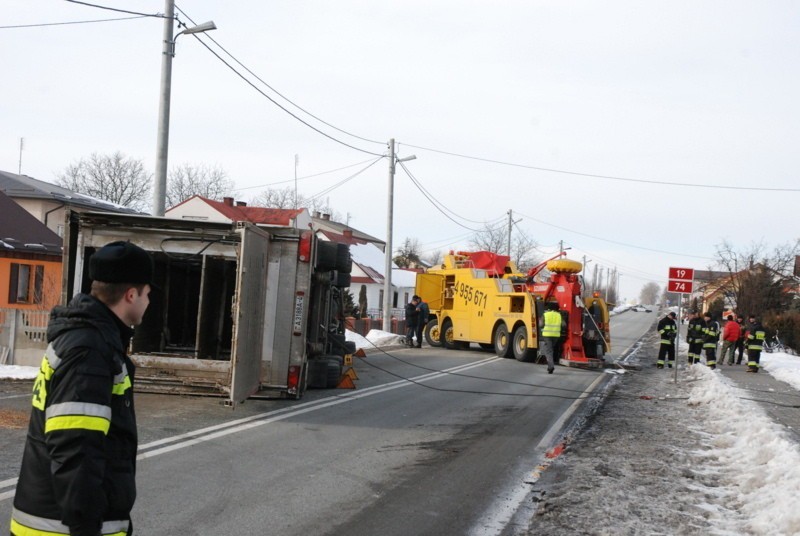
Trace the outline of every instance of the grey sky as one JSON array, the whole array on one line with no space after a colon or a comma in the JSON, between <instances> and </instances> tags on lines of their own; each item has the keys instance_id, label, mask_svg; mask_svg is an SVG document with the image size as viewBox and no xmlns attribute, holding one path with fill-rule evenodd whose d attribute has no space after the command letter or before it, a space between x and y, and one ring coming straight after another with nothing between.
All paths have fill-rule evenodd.
<instances>
[{"instance_id":1,"label":"grey sky","mask_svg":"<svg viewBox=\"0 0 800 536\"><path fill-rule=\"evenodd\" d=\"M603 266L619 265L623 297L635 297L647 279L664 284L668 265L707 268L717 243L726 238L743 247L762 239L773 245L798 238L798 192L711 189L628 182L533 170L441 155L411 145L535 167L663 182L800 189L797 143L800 138L800 4L788 1L596 2L502 2L407 1L401 2L212 1L186 0L177 4L197 23L213 19L220 28L209 35L281 93L334 126L380 144L353 138L292 110L337 139L369 152L382 153L390 136L400 144L400 156L417 155L407 166L423 186L452 212L468 220L500 222L510 208L521 219L514 231L524 231L550 253L562 238L578 260L584 254ZM17 172L20 136L25 138L22 173L51 181L66 165L93 152L108 153L119 150L154 167L162 30L161 19L147 18L114 22L38 28L0 29L0 68L4 74L1 104L0 169ZM181 36L173 66L170 166L184 162L221 165L238 185L237 198L250 199L269 183L277 187L293 186L294 154L299 154L299 177L368 161L373 157L325 138L286 114L241 80L191 36ZM462 248L476 223L453 216L462 226L441 215L398 168L395 185L395 243L412 236L431 249ZM326 195L338 212L350 215L352 225L376 236L385 237L387 166L385 159ZM121 17L125 15L56 0L5 0L1 26ZM297 182L300 193L310 197L340 182L366 164ZM159 0L95 1L99 4L148 13L164 11ZM683 254L671 256L641 247ZM269 89L261 88L291 109Z\"/></svg>"}]
</instances>

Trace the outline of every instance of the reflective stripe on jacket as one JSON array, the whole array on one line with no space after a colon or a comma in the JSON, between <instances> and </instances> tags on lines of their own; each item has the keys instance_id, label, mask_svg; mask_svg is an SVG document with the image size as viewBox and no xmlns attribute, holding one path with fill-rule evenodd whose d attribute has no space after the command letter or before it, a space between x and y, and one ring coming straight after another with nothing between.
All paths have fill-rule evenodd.
<instances>
[{"instance_id":1,"label":"reflective stripe on jacket","mask_svg":"<svg viewBox=\"0 0 800 536\"><path fill-rule=\"evenodd\" d=\"M748 329L747 340L747 350L756 350L761 351L763 348L763 343L766 337L765 331L763 327L759 322L750 324Z\"/></svg>"}]
</instances>

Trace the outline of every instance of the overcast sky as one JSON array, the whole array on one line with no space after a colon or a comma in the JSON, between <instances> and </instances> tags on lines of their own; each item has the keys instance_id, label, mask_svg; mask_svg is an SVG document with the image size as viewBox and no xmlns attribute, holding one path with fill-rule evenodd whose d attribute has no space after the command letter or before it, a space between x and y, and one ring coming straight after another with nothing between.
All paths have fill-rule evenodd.
<instances>
[{"instance_id":1,"label":"overcast sky","mask_svg":"<svg viewBox=\"0 0 800 536\"><path fill-rule=\"evenodd\" d=\"M394 243L416 237L425 250L463 248L481 222L502 223L513 210L515 229L540 243L542 255L555 252L562 239L574 258L589 257L592 266L619 267L623 297L635 298L647 280L665 284L668 266L709 267L717 244L726 238L742 249L761 240L772 246L798 239L800 197L800 3L792 1L505 1L231 1L179 0L182 22L214 20L219 29L208 35L282 95L335 128L306 115L259 82L204 36L200 38L274 100L338 141L323 136L284 112L231 71L192 36L180 36L174 61L169 162L218 165L237 183L236 199L248 200L266 188L294 187L296 154L299 193L309 198L336 186L386 152L387 139L396 138L400 157L418 156L405 164L430 197L446 207L438 210L399 167L395 178ZM20 137L25 138L21 172L51 182L65 166L91 154L121 151L154 169L155 159L163 19L149 17L101 23L1 29L0 170L18 172ZM388 162L386 158L325 194L331 205L357 228L381 238L386 236ZM60 0L4 0L0 26L78 21L132 16ZM156 0L95 0L97 4L149 14L164 13L164 2ZM512 164L508 165L445 155L431 149ZM695 185L728 186L757 189L706 188Z\"/></svg>"}]
</instances>

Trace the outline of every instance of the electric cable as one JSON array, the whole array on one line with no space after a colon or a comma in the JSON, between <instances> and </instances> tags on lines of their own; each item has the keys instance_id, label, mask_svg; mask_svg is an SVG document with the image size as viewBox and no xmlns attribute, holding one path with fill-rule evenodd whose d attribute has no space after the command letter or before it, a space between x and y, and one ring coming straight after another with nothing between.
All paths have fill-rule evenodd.
<instances>
[{"instance_id":1,"label":"electric cable","mask_svg":"<svg viewBox=\"0 0 800 536\"><path fill-rule=\"evenodd\" d=\"M137 15L128 17L124 17L104 19L99 19L74 21L47 23L26 24L20 25L12 25L0 26L0 29L27 28L38 27L45 27L67 25L83 24L129 20L150 17L150 15L146 15Z\"/></svg>"},{"instance_id":2,"label":"electric cable","mask_svg":"<svg viewBox=\"0 0 800 536\"><path fill-rule=\"evenodd\" d=\"M751 187L723 185L702 184L649 180L623 177L579 172L521 164L487 158L473 156L404 143L408 147L461 158L514 167L583 177L658 185L734 190L757 191L792 192L800 192L800 188L791 188Z\"/></svg>"},{"instance_id":3,"label":"electric cable","mask_svg":"<svg viewBox=\"0 0 800 536\"><path fill-rule=\"evenodd\" d=\"M291 183L297 181L308 179L339 171L364 164L373 160L369 159L356 163L330 170L316 173L295 178L282 180L274 182L239 188L235 188L231 191L240 191L271 186L279 184Z\"/></svg>"},{"instance_id":4,"label":"electric cable","mask_svg":"<svg viewBox=\"0 0 800 536\"><path fill-rule=\"evenodd\" d=\"M235 62L256 79L276 94L296 108L325 125L335 130L352 137L360 140L385 146L385 142L374 140L357 135L340 128L320 118L294 102L273 87L250 69L240 61L217 41L212 37L207 35L205 36L224 52ZM191 22L196 24L186 12L176 5L175 8Z\"/></svg>"},{"instance_id":5,"label":"electric cable","mask_svg":"<svg viewBox=\"0 0 800 536\"><path fill-rule=\"evenodd\" d=\"M327 194L358 176L380 161L384 157L379 157L371 162L370 164L355 173L335 184L307 198L308 201L312 200L317 199Z\"/></svg>"},{"instance_id":6,"label":"electric cable","mask_svg":"<svg viewBox=\"0 0 800 536\"><path fill-rule=\"evenodd\" d=\"M169 18L165 15L160 13L152 14L143 13L105 6L82 1L78 0L64 0L71 3L72 3L100 9L129 14L133 15L137 15L146 17L163 18Z\"/></svg>"}]
</instances>

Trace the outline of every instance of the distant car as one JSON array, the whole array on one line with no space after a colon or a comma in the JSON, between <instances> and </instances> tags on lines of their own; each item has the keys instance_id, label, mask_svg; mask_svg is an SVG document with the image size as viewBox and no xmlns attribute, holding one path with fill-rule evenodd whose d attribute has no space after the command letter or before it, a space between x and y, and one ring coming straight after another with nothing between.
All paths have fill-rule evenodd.
<instances>
[{"instance_id":1,"label":"distant car","mask_svg":"<svg viewBox=\"0 0 800 536\"><path fill-rule=\"evenodd\" d=\"M649 309L643 306L639 305L638 306L634 306L630 309L635 312L646 312L648 313L653 312Z\"/></svg>"}]
</instances>

